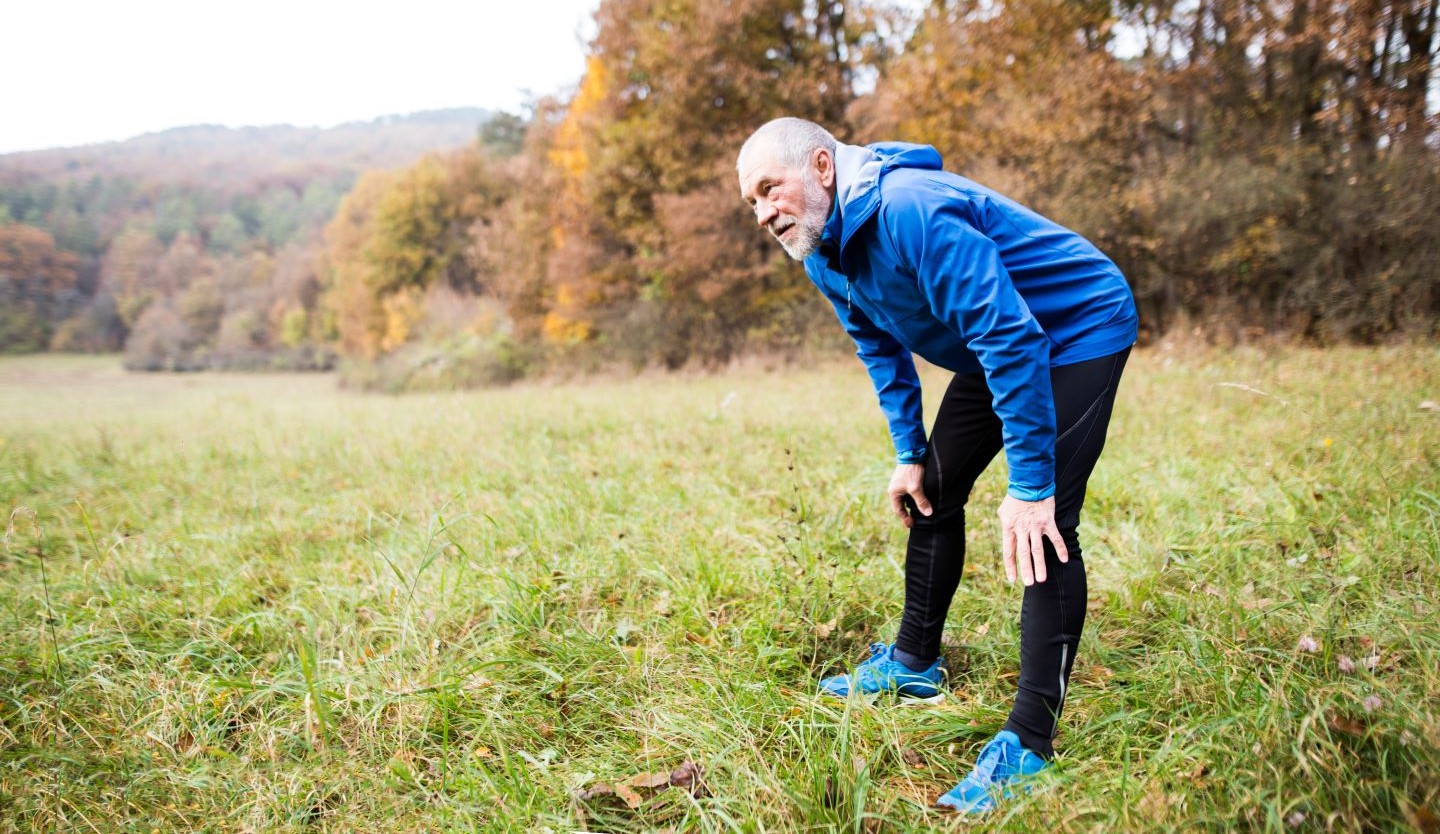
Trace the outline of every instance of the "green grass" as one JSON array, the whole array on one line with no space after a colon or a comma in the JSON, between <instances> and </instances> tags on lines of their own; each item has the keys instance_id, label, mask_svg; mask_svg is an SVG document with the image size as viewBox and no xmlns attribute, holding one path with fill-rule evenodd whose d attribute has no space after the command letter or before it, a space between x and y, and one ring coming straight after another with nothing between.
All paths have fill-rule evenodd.
<instances>
[{"instance_id":1,"label":"green grass","mask_svg":"<svg viewBox=\"0 0 1440 834\"><path fill-rule=\"evenodd\" d=\"M345 393L323 376L125 376L107 360L47 358L0 361L0 708L0 828L21 831L511 831L879 831L962 827L924 806L956 780L1004 718L1016 679L1018 588L1004 584L993 517L1004 483L997 464L972 496L971 555L947 633L955 690L940 708L864 710L813 699L815 678L863 656L867 640L891 637L900 612L903 533L881 502L890 471L886 431L859 365L525 385L503 390L394 398ZM1419 404L1440 398L1440 352L1412 349L1207 353L1143 351L1133 359L1081 527L1093 597L1051 785L979 824L978 830L1398 830L1433 824L1440 802L1440 417ZM633 812L615 797L576 801L577 789L677 767L688 759L703 767L706 791L658 790Z\"/></svg>"}]
</instances>

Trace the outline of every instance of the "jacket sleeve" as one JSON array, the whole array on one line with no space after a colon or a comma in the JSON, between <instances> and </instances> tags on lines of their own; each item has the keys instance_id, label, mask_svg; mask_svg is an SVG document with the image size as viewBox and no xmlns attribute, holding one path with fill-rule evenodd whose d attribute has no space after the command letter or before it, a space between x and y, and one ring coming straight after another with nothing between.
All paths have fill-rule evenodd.
<instances>
[{"instance_id":1,"label":"jacket sleeve","mask_svg":"<svg viewBox=\"0 0 1440 834\"><path fill-rule=\"evenodd\" d=\"M898 463L917 463L923 460L926 447L926 436L924 431L921 387L911 354L891 335L877 326L857 307L825 289L823 282L815 280L816 284L833 306L843 327L857 345L857 355L867 369L875 389L880 407L888 423Z\"/></svg>"},{"instance_id":2,"label":"jacket sleeve","mask_svg":"<svg viewBox=\"0 0 1440 834\"><path fill-rule=\"evenodd\" d=\"M1031 502L1054 495L1056 427L1050 372L1050 341L1017 291L993 241L976 229L963 214L964 203L901 193L896 200L887 200L887 224L902 264L911 270L937 318L960 336L979 361L993 396L993 408L1000 419L1009 472L1009 494Z\"/></svg>"}]
</instances>

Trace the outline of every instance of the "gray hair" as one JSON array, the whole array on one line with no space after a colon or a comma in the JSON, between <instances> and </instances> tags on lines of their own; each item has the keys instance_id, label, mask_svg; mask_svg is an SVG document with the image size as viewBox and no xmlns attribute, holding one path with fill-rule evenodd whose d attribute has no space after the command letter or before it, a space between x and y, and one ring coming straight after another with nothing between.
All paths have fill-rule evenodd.
<instances>
[{"instance_id":1,"label":"gray hair","mask_svg":"<svg viewBox=\"0 0 1440 834\"><path fill-rule=\"evenodd\" d=\"M777 161L788 168L799 169L806 165L812 153L817 149L826 149L834 158L837 142L833 135L820 125L810 121L793 117L781 117L764 124L751 135L742 146L737 159L737 171L748 154L762 148L768 148L774 153Z\"/></svg>"}]
</instances>

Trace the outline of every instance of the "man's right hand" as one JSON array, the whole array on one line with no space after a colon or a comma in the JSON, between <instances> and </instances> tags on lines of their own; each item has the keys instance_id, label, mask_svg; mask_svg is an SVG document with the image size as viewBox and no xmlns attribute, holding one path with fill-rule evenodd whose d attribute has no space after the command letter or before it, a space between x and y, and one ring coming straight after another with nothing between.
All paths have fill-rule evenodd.
<instances>
[{"instance_id":1,"label":"man's right hand","mask_svg":"<svg viewBox=\"0 0 1440 834\"><path fill-rule=\"evenodd\" d=\"M890 499L892 509L901 519L906 528L911 528L914 522L906 507L903 499L908 496L922 515L928 516L932 514L933 510L923 491L924 464L898 464L887 491Z\"/></svg>"}]
</instances>

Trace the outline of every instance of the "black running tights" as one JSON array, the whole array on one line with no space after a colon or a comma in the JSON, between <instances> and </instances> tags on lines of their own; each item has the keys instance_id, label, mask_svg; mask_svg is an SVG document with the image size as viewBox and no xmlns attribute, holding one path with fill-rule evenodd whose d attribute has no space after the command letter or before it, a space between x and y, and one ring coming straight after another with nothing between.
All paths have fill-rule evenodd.
<instances>
[{"instance_id":1,"label":"black running tights","mask_svg":"<svg viewBox=\"0 0 1440 834\"><path fill-rule=\"evenodd\" d=\"M1087 592L1085 569L1077 533L1086 484L1102 450L1119 380L1129 354L1129 348L1114 355L1051 369L1057 424L1056 466L1056 522L1069 553L1069 562L1061 565L1049 540L1044 540L1048 580L1025 588L1021 612L1020 672L1017 695L1005 728L1017 733L1024 745L1047 759L1054 755L1052 746L1086 612ZM934 511L928 518L911 509L914 520L907 545L905 603L896 648L928 662L939 655L946 614L962 574L965 551L965 506L975 480L1002 448L1001 423L991 408L993 397L982 374L956 374L948 386L931 433L925 465L924 489Z\"/></svg>"}]
</instances>

